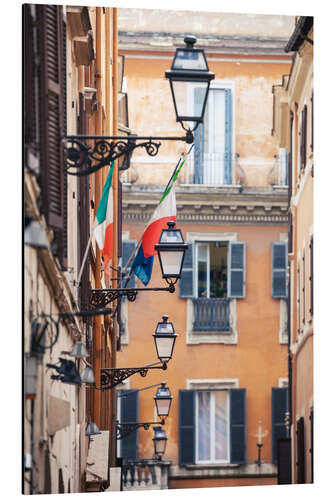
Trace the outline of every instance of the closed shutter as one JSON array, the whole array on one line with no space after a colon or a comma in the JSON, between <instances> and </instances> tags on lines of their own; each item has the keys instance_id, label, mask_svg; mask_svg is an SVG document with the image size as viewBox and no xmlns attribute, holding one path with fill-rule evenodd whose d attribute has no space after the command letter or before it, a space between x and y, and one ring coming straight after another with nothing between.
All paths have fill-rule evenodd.
<instances>
[{"instance_id":1,"label":"closed shutter","mask_svg":"<svg viewBox=\"0 0 333 500\"><path fill-rule=\"evenodd\" d=\"M287 282L286 278L287 270L287 243L281 242L276 243L272 243L271 275L271 290L273 298L287 298Z\"/></svg>"},{"instance_id":2,"label":"closed shutter","mask_svg":"<svg viewBox=\"0 0 333 500\"><path fill-rule=\"evenodd\" d=\"M288 388L272 388L272 460L275 465L277 462L277 457L278 441L283 438L287 438L287 432L285 424L285 413L288 412Z\"/></svg>"},{"instance_id":3,"label":"closed shutter","mask_svg":"<svg viewBox=\"0 0 333 500\"><path fill-rule=\"evenodd\" d=\"M38 120L37 111L37 104L38 98L36 90L36 71L37 57L35 48L36 40L36 29L34 26L34 20L32 12L33 6L29 5L23 5L23 38L24 42L23 73L23 79L24 83L23 87L24 93L24 118L23 122L24 128L24 137L25 147L28 147L36 154L38 142L37 129ZM28 158L25 158L25 164L28 164Z\"/></svg>"},{"instance_id":4,"label":"closed shutter","mask_svg":"<svg viewBox=\"0 0 333 500\"><path fill-rule=\"evenodd\" d=\"M194 132L194 184L203 184L204 158L204 123L200 123L197 128ZM195 115L199 115L200 109L198 104L202 101L205 90L204 88L194 88L194 109Z\"/></svg>"},{"instance_id":5,"label":"closed shutter","mask_svg":"<svg viewBox=\"0 0 333 500\"><path fill-rule=\"evenodd\" d=\"M301 169L304 169L306 166L307 143L307 106L305 105L302 111L301 120L301 140L300 151Z\"/></svg>"},{"instance_id":6,"label":"closed shutter","mask_svg":"<svg viewBox=\"0 0 333 500\"><path fill-rule=\"evenodd\" d=\"M311 483L315 482L314 481L314 432L314 410L312 407L310 410L310 414L309 418L310 422L310 447L309 451L311 456L310 468L311 472Z\"/></svg>"},{"instance_id":7,"label":"closed shutter","mask_svg":"<svg viewBox=\"0 0 333 500\"><path fill-rule=\"evenodd\" d=\"M188 248L185 254L183 267L179 283L179 297L184 298L192 298L194 294L193 285L193 244L188 242Z\"/></svg>"},{"instance_id":8,"label":"closed shutter","mask_svg":"<svg viewBox=\"0 0 333 500\"><path fill-rule=\"evenodd\" d=\"M127 241L123 241L122 244L122 270L124 270L135 248L136 248L137 243L138 242L129 240ZM129 281L126 286L128 288L135 288L136 286L136 277L134 273L132 273ZM123 286L125 286L127 280L123 280L122 285ZM129 272L130 268L130 266L127 270L127 274Z\"/></svg>"},{"instance_id":9,"label":"closed shutter","mask_svg":"<svg viewBox=\"0 0 333 500\"><path fill-rule=\"evenodd\" d=\"M225 89L225 163L224 168L225 166L224 184L232 184L232 98L231 89Z\"/></svg>"},{"instance_id":10,"label":"closed shutter","mask_svg":"<svg viewBox=\"0 0 333 500\"><path fill-rule=\"evenodd\" d=\"M230 459L231 463L240 464L246 464L246 389L230 389L230 442L231 454Z\"/></svg>"},{"instance_id":11,"label":"closed shutter","mask_svg":"<svg viewBox=\"0 0 333 500\"><path fill-rule=\"evenodd\" d=\"M195 464L195 390L179 390L179 435L178 439L179 445L179 465L191 464Z\"/></svg>"},{"instance_id":12,"label":"closed shutter","mask_svg":"<svg viewBox=\"0 0 333 500\"><path fill-rule=\"evenodd\" d=\"M292 484L291 473L291 438L280 438L277 444L277 454L278 480L278 484Z\"/></svg>"},{"instance_id":13,"label":"closed shutter","mask_svg":"<svg viewBox=\"0 0 333 500\"><path fill-rule=\"evenodd\" d=\"M53 5L37 5L38 47L40 57L39 75L40 93L40 165L42 188L42 211L45 215L49 225L54 231L54 239L52 249L63 265L66 254L66 189L67 183L65 179L61 141L66 132L66 98L65 43L65 39L62 7Z\"/></svg>"},{"instance_id":14,"label":"closed shutter","mask_svg":"<svg viewBox=\"0 0 333 500\"><path fill-rule=\"evenodd\" d=\"M121 405L121 416L120 421L121 423L138 422L138 393L131 390L119 390L120 395L129 394L125 397L121 397L119 401ZM136 431L121 439L121 456L123 459L132 460L137 459L138 451L138 431Z\"/></svg>"},{"instance_id":15,"label":"closed shutter","mask_svg":"<svg viewBox=\"0 0 333 500\"><path fill-rule=\"evenodd\" d=\"M311 236L309 250L310 248L310 278L309 276L310 284L310 314L313 315L314 309L314 278L313 259L313 255L314 245L313 236Z\"/></svg>"},{"instance_id":16,"label":"closed shutter","mask_svg":"<svg viewBox=\"0 0 333 500\"><path fill-rule=\"evenodd\" d=\"M311 152L315 151L314 150L314 93L312 90L311 103L311 146L310 144Z\"/></svg>"},{"instance_id":17,"label":"closed shutter","mask_svg":"<svg viewBox=\"0 0 333 500\"><path fill-rule=\"evenodd\" d=\"M246 270L245 265L246 261L245 254L245 243L241 242L230 242L229 246L228 259L228 298L245 298L245 278Z\"/></svg>"},{"instance_id":18,"label":"closed shutter","mask_svg":"<svg viewBox=\"0 0 333 500\"><path fill-rule=\"evenodd\" d=\"M297 421L296 428L296 447L297 455L296 459L297 473L297 484L305 484L305 443L304 422L304 418L302 417Z\"/></svg>"}]
</instances>

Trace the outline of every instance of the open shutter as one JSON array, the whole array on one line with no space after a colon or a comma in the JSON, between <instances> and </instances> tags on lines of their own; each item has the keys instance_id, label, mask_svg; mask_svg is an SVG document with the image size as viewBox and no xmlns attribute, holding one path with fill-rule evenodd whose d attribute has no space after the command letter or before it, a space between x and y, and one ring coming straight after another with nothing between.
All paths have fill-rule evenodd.
<instances>
[{"instance_id":1,"label":"open shutter","mask_svg":"<svg viewBox=\"0 0 333 500\"><path fill-rule=\"evenodd\" d=\"M195 464L195 390L180 390L179 395L179 465L190 464Z\"/></svg>"},{"instance_id":2,"label":"open shutter","mask_svg":"<svg viewBox=\"0 0 333 500\"><path fill-rule=\"evenodd\" d=\"M283 242L279 242L277 243L272 243L272 250L271 273L271 282L272 298L287 298L287 282L286 278L287 268L287 243Z\"/></svg>"},{"instance_id":3,"label":"open shutter","mask_svg":"<svg viewBox=\"0 0 333 500\"><path fill-rule=\"evenodd\" d=\"M194 184L203 184L204 157L204 123L200 123L197 128L194 132ZM194 88L194 111L197 116L199 113L199 105L202 101L205 90L204 88Z\"/></svg>"},{"instance_id":4,"label":"open shutter","mask_svg":"<svg viewBox=\"0 0 333 500\"><path fill-rule=\"evenodd\" d=\"M245 254L245 243L241 242L230 242L229 246L228 259L228 298L245 298L245 265L246 261Z\"/></svg>"},{"instance_id":5,"label":"open shutter","mask_svg":"<svg viewBox=\"0 0 333 500\"><path fill-rule=\"evenodd\" d=\"M285 424L285 413L288 412L288 388L272 388L272 460L275 465L277 461L278 440L283 438L287 438L287 432Z\"/></svg>"},{"instance_id":6,"label":"open shutter","mask_svg":"<svg viewBox=\"0 0 333 500\"><path fill-rule=\"evenodd\" d=\"M138 392L134 392L131 390L120 390L120 395L128 393L127 397L121 397L119 401L121 405L121 416L120 421L121 423L138 422ZM121 439L121 458L129 460L137 459L138 449L138 431L136 431Z\"/></svg>"},{"instance_id":7,"label":"open shutter","mask_svg":"<svg viewBox=\"0 0 333 500\"><path fill-rule=\"evenodd\" d=\"M232 184L232 98L231 89L225 89L225 152L224 175L224 184Z\"/></svg>"},{"instance_id":8,"label":"open shutter","mask_svg":"<svg viewBox=\"0 0 333 500\"><path fill-rule=\"evenodd\" d=\"M42 188L42 210L46 217L48 223L54 230L55 235L53 245L54 252L59 258L62 263L66 252L66 219L66 187L61 143L61 139L65 134L66 110L65 89L66 85L65 56L65 41L63 13L61 6L51 5L37 5L38 47L40 55L39 77L40 89L40 164Z\"/></svg>"},{"instance_id":9,"label":"open shutter","mask_svg":"<svg viewBox=\"0 0 333 500\"><path fill-rule=\"evenodd\" d=\"M231 451L230 458L231 463L240 464L246 464L246 389L230 389L230 447Z\"/></svg>"},{"instance_id":10,"label":"open shutter","mask_svg":"<svg viewBox=\"0 0 333 500\"><path fill-rule=\"evenodd\" d=\"M188 248L185 254L183 267L179 283L179 297L184 298L192 298L194 294L193 285L193 244L188 242Z\"/></svg>"},{"instance_id":11,"label":"open shutter","mask_svg":"<svg viewBox=\"0 0 333 500\"><path fill-rule=\"evenodd\" d=\"M302 111L301 132L301 138L300 153L301 165L301 169L304 169L306 166L307 141L307 106L305 105Z\"/></svg>"},{"instance_id":12,"label":"open shutter","mask_svg":"<svg viewBox=\"0 0 333 500\"><path fill-rule=\"evenodd\" d=\"M296 428L296 441L297 439L296 447L297 455L296 459L297 473L297 484L305 484L305 439L304 418L302 417L297 421Z\"/></svg>"},{"instance_id":13,"label":"open shutter","mask_svg":"<svg viewBox=\"0 0 333 500\"><path fill-rule=\"evenodd\" d=\"M137 243L138 242L129 240L127 241L123 241L122 244L122 270L124 270L133 251L136 247ZM136 286L136 278L134 274L133 272L127 286L127 288L135 288ZM124 286L126 281L127 280L123 280L122 286ZM129 271L129 269L126 270Z\"/></svg>"}]
</instances>

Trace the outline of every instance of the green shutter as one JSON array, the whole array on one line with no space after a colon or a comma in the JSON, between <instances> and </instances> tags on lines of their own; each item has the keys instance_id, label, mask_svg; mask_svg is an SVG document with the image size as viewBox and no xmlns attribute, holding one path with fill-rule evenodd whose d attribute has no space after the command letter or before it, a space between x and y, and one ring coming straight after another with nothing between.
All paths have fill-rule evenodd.
<instances>
[{"instance_id":1,"label":"green shutter","mask_svg":"<svg viewBox=\"0 0 333 500\"><path fill-rule=\"evenodd\" d=\"M122 397L117 401L120 401L121 409L121 416L120 423L138 422L138 392L131 390L122 390L118 392L121 395L128 393L127 397ZM127 436L120 440L121 444L121 458L129 460L137 459L138 451L138 431L135 431Z\"/></svg>"},{"instance_id":2,"label":"green shutter","mask_svg":"<svg viewBox=\"0 0 333 500\"><path fill-rule=\"evenodd\" d=\"M188 242L188 248L185 254L183 267L179 283L179 297L184 298L192 298L194 294L193 285L193 244Z\"/></svg>"},{"instance_id":3,"label":"green shutter","mask_svg":"<svg viewBox=\"0 0 333 500\"><path fill-rule=\"evenodd\" d=\"M281 242L276 243L272 243L271 273L271 289L273 298L287 298L287 282L286 278L287 268L287 243Z\"/></svg>"},{"instance_id":4,"label":"green shutter","mask_svg":"<svg viewBox=\"0 0 333 500\"><path fill-rule=\"evenodd\" d=\"M197 128L194 132L194 184L203 184L204 157L204 123L200 123ZM194 88L194 108L195 114L199 114L198 109L198 102L202 102L202 95L206 90L203 88Z\"/></svg>"},{"instance_id":5,"label":"green shutter","mask_svg":"<svg viewBox=\"0 0 333 500\"><path fill-rule=\"evenodd\" d=\"M195 390L179 390L179 439L178 437L179 444L179 465L190 464L195 464Z\"/></svg>"},{"instance_id":6,"label":"green shutter","mask_svg":"<svg viewBox=\"0 0 333 500\"><path fill-rule=\"evenodd\" d=\"M277 462L277 458L278 440L282 438L287 438L287 432L285 424L285 413L288 412L288 388L272 388L272 460L275 465Z\"/></svg>"},{"instance_id":7,"label":"green shutter","mask_svg":"<svg viewBox=\"0 0 333 500\"><path fill-rule=\"evenodd\" d=\"M241 242L230 242L229 246L228 259L228 298L245 298L245 284L246 264L245 247L245 243Z\"/></svg>"},{"instance_id":8,"label":"green shutter","mask_svg":"<svg viewBox=\"0 0 333 500\"><path fill-rule=\"evenodd\" d=\"M230 458L231 463L240 464L246 464L246 389L230 389L230 447L231 451Z\"/></svg>"}]
</instances>

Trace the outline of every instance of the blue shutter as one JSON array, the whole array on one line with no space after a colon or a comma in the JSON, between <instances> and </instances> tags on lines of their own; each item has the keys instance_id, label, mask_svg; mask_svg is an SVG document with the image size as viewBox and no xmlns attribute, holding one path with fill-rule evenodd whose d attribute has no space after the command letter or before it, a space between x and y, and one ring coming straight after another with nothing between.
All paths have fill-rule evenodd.
<instances>
[{"instance_id":1,"label":"blue shutter","mask_svg":"<svg viewBox=\"0 0 333 500\"><path fill-rule=\"evenodd\" d=\"M278 243L272 243L272 260L271 265L272 275L271 279L272 283L271 290L272 288L272 298L287 298L287 283L286 279L287 265L287 244L283 242Z\"/></svg>"},{"instance_id":2,"label":"blue shutter","mask_svg":"<svg viewBox=\"0 0 333 500\"><path fill-rule=\"evenodd\" d=\"M136 241L132 241L128 240L129 241L123 241L122 244L122 269L124 270L132 253L136 246ZM136 286L136 278L133 272L131 276L131 277L128 284L127 283L127 288L135 288ZM123 280L122 285L123 287L125 284L126 280ZM131 270L129 268L127 271Z\"/></svg>"},{"instance_id":3,"label":"blue shutter","mask_svg":"<svg viewBox=\"0 0 333 500\"><path fill-rule=\"evenodd\" d=\"M193 244L188 242L188 248L186 252L185 251L184 263L182 272L179 283L179 297L184 298L189 298L193 297Z\"/></svg>"},{"instance_id":4,"label":"blue shutter","mask_svg":"<svg viewBox=\"0 0 333 500\"><path fill-rule=\"evenodd\" d=\"M230 242L229 246L228 261L228 298L245 298L245 243L241 242Z\"/></svg>"},{"instance_id":5,"label":"blue shutter","mask_svg":"<svg viewBox=\"0 0 333 500\"><path fill-rule=\"evenodd\" d=\"M225 89L225 152L224 175L224 184L232 184L232 96L231 89Z\"/></svg>"},{"instance_id":6,"label":"blue shutter","mask_svg":"<svg viewBox=\"0 0 333 500\"><path fill-rule=\"evenodd\" d=\"M122 390L118 392L122 395L128 393L128 395L119 399L121 407L121 414L120 423L138 422L138 392L134 392L131 390ZM138 452L138 431L136 431L121 439L121 457L129 460L137 458Z\"/></svg>"},{"instance_id":7,"label":"blue shutter","mask_svg":"<svg viewBox=\"0 0 333 500\"><path fill-rule=\"evenodd\" d=\"M194 132L194 184L203 184L204 155L204 123L200 123L197 128ZM202 102L203 96L205 89L203 88L194 88L194 108L195 114L199 114L198 107L199 109L199 102Z\"/></svg>"},{"instance_id":8,"label":"blue shutter","mask_svg":"<svg viewBox=\"0 0 333 500\"><path fill-rule=\"evenodd\" d=\"M287 433L285 425L285 414L288 410L288 388L272 388L272 459L273 463L277 464L277 458L278 440L281 438L287 438Z\"/></svg>"},{"instance_id":9,"label":"blue shutter","mask_svg":"<svg viewBox=\"0 0 333 500\"><path fill-rule=\"evenodd\" d=\"M246 389L230 389L230 446L231 450L230 459L231 463L240 464L246 464Z\"/></svg>"},{"instance_id":10,"label":"blue shutter","mask_svg":"<svg viewBox=\"0 0 333 500\"><path fill-rule=\"evenodd\" d=\"M195 390L180 390L179 395L179 465L190 464L195 464Z\"/></svg>"}]
</instances>

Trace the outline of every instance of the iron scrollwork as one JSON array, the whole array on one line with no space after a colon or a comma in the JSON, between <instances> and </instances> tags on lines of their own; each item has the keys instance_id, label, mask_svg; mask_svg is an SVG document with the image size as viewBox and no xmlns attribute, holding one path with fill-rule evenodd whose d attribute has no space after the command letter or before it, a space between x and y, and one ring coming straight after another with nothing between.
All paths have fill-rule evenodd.
<instances>
[{"instance_id":1,"label":"iron scrollwork","mask_svg":"<svg viewBox=\"0 0 333 500\"><path fill-rule=\"evenodd\" d=\"M149 429L150 425L164 425L164 420L160 421L162 422L138 422L120 423L122 424L117 423L117 428L116 426L117 432L116 437L118 440L122 439L132 433L136 431L137 429L142 428L145 430Z\"/></svg>"},{"instance_id":2,"label":"iron scrollwork","mask_svg":"<svg viewBox=\"0 0 333 500\"><path fill-rule=\"evenodd\" d=\"M91 306L96 309L104 307L111 302L125 295L130 302L135 301L137 295L137 291L132 289L128 289L124 288L125 289L93 289L89 291L89 302Z\"/></svg>"},{"instance_id":3,"label":"iron scrollwork","mask_svg":"<svg viewBox=\"0 0 333 500\"><path fill-rule=\"evenodd\" d=\"M139 367L137 368L129 368L101 369L100 381L102 390L107 390L112 388L121 383L126 379L135 374L138 373L143 377L147 375L149 367Z\"/></svg>"},{"instance_id":4,"label":"iron scrollwork","mask_svg":"<svg viewBox=\"0 0 333 500\"><path fill-rule=\"evenodd\" d=\"M149 156L157 156L161 143L153 140L153 138L148 138L142 142L137 143L137 136L130 136L119 139L115 137L69 136L64 139L64 152L65 168L68 174L78 176L83 176L91 174L95 172L104 166L110 165L112 161L124 155L128 157L131 155L134 149L140 147L144 148ZM92 141L94 145L89 145L86 141Z\"/></svg>"}]
</instances>

